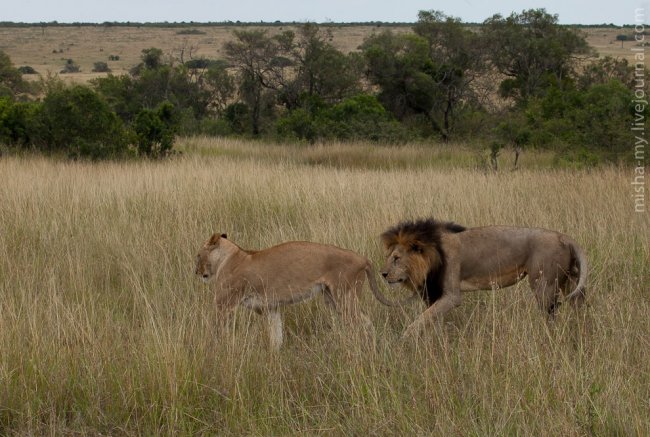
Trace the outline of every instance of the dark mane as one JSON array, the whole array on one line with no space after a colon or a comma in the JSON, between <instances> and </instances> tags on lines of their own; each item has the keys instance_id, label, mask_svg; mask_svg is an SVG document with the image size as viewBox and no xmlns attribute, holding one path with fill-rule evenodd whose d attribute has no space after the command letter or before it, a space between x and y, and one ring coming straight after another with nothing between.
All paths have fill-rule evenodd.
<instances>
[{"instance_id":1,"label":"dark mane","mask_svg":"<svg viewBox=\"0 0 650 437\"><path fill-rule=\"evenodd\" d=\"M382 234L381 238L385 243L392 241L396 242L407 239L415 241L423 245L427 245L440 246L440 233L458 233L467 230L464 226L451 222L446 222L438 221L432 218L420 219L413 221L404 221L390 228Z\"/></svg>"},{"instance_id":2,"label":"dark mane","mask_svg":"<svg viewBox=\"0 0 650 437\"><path fill-rule=\"evenodd\" d=\"M443 290L446 265L446 256L441 244L441 235L445 233L459 233L465 231L465 227L452 222L443 222L430 218L411 221L404 221L386 230L380 237L387 248L399 244L412 250L425 253L436 253L430 258L438 260L439 264L430 266L427 274L425 283L417 290L428 305L432 304L442 296Z\"/></svg>"}]
</instances>

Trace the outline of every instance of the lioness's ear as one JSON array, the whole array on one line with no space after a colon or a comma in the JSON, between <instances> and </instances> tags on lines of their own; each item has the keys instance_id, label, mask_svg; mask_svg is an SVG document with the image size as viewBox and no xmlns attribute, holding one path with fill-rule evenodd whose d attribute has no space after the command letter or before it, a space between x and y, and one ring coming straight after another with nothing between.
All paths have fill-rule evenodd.
<instances>
[{"instance_id":1,"label":"lioness's ear","mask_svg":"<svg viewBox=\"0 0 650 437\"><path fill-rule=\"evenodd\" d=\"M226 233L222 233L221 236L221 238L227 239L227 235Z\"/></svg>"},{"instance_id":2,"label":"lioness's ear","mask_svg":"<svg viewBox=\"0 0 650 437\"><path fill-rule=\"evenodd\" d=\"M207 245L209 246L213 245L217 245L221 237L220 235L215 233L212 236L208 242Z\"/></svg>"}]
</instances>

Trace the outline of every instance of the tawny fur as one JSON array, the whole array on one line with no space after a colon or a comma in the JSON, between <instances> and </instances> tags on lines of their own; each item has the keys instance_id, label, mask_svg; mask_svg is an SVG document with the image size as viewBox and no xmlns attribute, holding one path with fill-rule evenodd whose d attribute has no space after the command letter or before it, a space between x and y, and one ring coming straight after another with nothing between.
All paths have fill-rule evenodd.
<instances>
[{"instance_id":1,"label":"tawny fur","mask_svg":"<svg viewBox=\"0 0 650 437\"><path fill-rule=\"evenodd\" d=\"M387 230L380 236L388 254L382 274L388 283L402 285L422 297L430 307L406 329L405 336L419 332L425 324L460 304L461 291L494 289L510 286L527 276L540 308L552 316L558 306L560 294L566 295L565 300L573 299L579 302L584 298L587 273L587 261L584 252L570 237L555 231L537 228L490 226L467 229L457 224L428 219L403 222Z\"/></svg>"},{"instance_id":2,"label":"tawny fur","mask_svg":"<svg viewBox=\"0 0 650 437\"><path fill-rule=\"evenodd\" d=\"M282 342L282 322L278 312L281 307L298 303L323 294L327 303L343 316L345 321L371 323L360 310L359 296L367 277L372 292L379 301L386 305L394 305L380 293L375 277L376 273L368 259L351 251L328 245L306 242L288 242L259 251L244 250L226 238L225 234L214 234L201 248L197 256L195 274L211 284L216 294L216 302L220 310L227 311L240 304L259 313L267 313L269 317L272 348L278 349Z\"/></svg>"}]
</instances>

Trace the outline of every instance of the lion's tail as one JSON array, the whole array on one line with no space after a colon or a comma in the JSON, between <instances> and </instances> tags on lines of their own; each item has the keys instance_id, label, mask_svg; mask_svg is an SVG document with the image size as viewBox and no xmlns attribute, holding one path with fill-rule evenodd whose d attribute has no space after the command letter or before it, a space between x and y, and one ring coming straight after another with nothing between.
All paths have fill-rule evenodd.
<instances>
[{"instance_id":1,"label":"lion's tail","mask_svg":"<svg viewBox=\"0 0 650 437\"><path fill-rule=\"evenodd\" d=\"M588 265L586 256L584 252L575 242L571 241L570 244L570 248L573 259L577 262L577 266L579 270L579 278L578 283L576 287L571 293L566 296L565 300L569 300L577 298L584 298L587 278Z\"/></svg>"},{"instance_id":2,"label":"lion's tail","mask_svg":"<svg viewBox=\"0 0 650 437\"><path fill-rule=\"evenodd\" d=\"M365 269L366 275L368 279L369 285L372 292L376 299L386 306L390 306L392 307L401 305L410 300L410 298L397 302L392 302L383 295L379 289L376 279L376 273L374 267L368 262Z\"/></svg>"}]
</instances>

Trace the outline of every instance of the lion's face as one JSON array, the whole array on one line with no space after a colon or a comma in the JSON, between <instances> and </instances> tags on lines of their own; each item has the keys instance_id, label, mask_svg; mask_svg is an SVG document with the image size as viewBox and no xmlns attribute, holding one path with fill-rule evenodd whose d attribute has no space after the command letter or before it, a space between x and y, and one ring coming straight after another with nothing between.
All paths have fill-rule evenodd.
<instances>
[{"instance_id":1,"label":"lion's face","mask_svg":"<svg viewBox=\"0 0 650 437\"><path fill-rule=\"evenodd\" d=\"M228 237L225 233L221 234L214 233L210 239L205 242L203 246L199 251L196 257L196 263L195 274L201 278L206 283L210 282L214 277L217 271L217 266L219 263L219 253L220 242Z\"/></svg>"},{"instance_id":2,"label":"lion's face","mask_svg":"<svg viewBox=\"0 0 650 437\"><path fill-rule=\"evenodd\" d=\"M386 261L381 273L385 280L392 285L407 282L409 277L408 268L408 253L404 251L401 246L396 246L396 247L389 249Z\"/></svg>"},{"instance_id":3,"label":"lion's face","mask_svg":"<svg viewBox=\"0 0 650 437\"><path fill-rule=\"evenodd\" d=\"M210 255L213 251L208 248L202 248L198 253L196 257L196 263L195 274L199 277L206 283L210 282L210 281L214 275L213 264L210 259Z\"/></svg>"},{"instance_id":4,"label":"lion's face","mask_svg":"<svg viewBox=\"0 0 650 437\"><path fill-rule=\"evenodd\" d=\"M399 244L393 247L388 249L387 254L388 253L386 261L381 273L385 280L392 285L401 284L411 289L414 284L412 284L413 280L411 268L414 258L412 252L407 250Z\"/></svg>"},{"instance_id":5,"label":"lion's face","mask_svg":"<svg viewBox=\"0 0 650 437\"><path fill-rule=\"evenodd\" d=\"M428 273L432 266L431 253L425 253L418 245L410 245L408 248L400 244L396 244L387 248L387 255L386 262L381 272L385 280L391 285L400 284L414 291L421 289L424 285Z\"/></svg>"}]
</instances>

